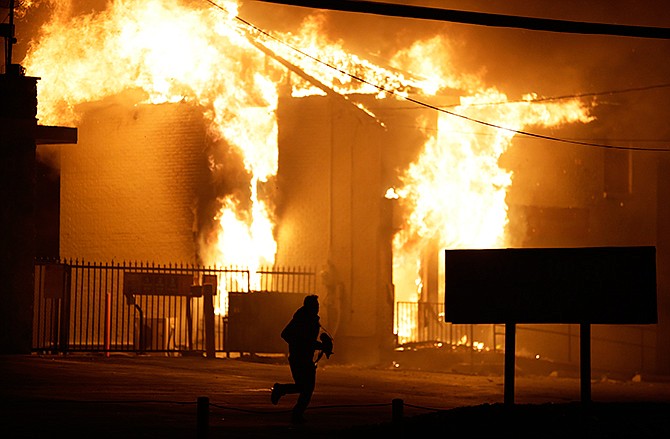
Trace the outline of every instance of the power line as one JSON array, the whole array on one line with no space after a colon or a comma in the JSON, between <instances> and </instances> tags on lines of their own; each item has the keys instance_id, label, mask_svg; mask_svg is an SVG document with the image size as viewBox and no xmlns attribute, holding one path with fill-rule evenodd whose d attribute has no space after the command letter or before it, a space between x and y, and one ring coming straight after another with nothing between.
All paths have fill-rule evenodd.
<instances>
[{"instance_id":1,"label":"power line","mask_svg":"<svg viewBox=\"0 0 670 439\"><path fill-rule=\"evenodd\" d=\"M622 89L594 92L574 94L528 99L524 99L478 103L469 104L472 106L479 106L502 105L513 103L544 102L580 98L619 94L641 91L645 91L662 88L666 88L670 87L670 83L658 84ZM442 108L450 108L459 107L457 103L452 105L440 106Z\"/></svg>"},{"instance_id":2,"label":"power line","mask_svg":"<svg viewBox=\"0 0 670 439\"><path fill-rule=\"evenodd\" d=\"M571 137L564 140L571 141L596 142L601 143L605 141L637 143L670 143L670 138L645 138L581 138ZM465 131L451 130L448 132L453 133L467 135L473 135L481 137L492 137L496 136L492 132L478 131ZM419 125L410 124L398 125L397 126L405 128L415 128L437 133L439 131L437 127L427 127ZM537 140L539 139L530 138L525 137L518 140ZM658 151L666 151L663 149L656 148L649 150Z\"/></svg>"},{"instance_id":3,"label":"power line","mask_svg":"<svg viewBox=\"0 0 670 439\"><path fill-rule=\"evenodd\" d=\"M488 13L454 10L359 0L255 0L261 2L319 9L353 12L408 18L442 21L494 27L513 28L564 33L619 36L664 39L670 39L670 28L583 22Z\"/></svg>"},{"instance_id":4,"label":"power line","mask_svg":"<svg viewBox=\"0 0 670 439\"><path fill-rule=\"evenodd\" d=\"M247 27L281 44L302 56L310 59L344 75L375 88L380 91L415 104L424 107L491 128L502 130L529 137L546 140L578 145L617 150L648 151L670 152L670 148L629 147L620 145L613 145L548 136L527 131L519 130L503 126L457 113L439 107L410 97L399 94L396 91L387 89L332 65L295 47L272 35L238 16L234 17ZM229 12L212 0L204 0L223 11Z\"/></svg>"},{"instance_id":5,"label":"power line","mask_svg":"<svg viewBox=\"0 0 670 439\"><path fill-rule=\"evenodd\" d=\"M666 149L641 147L629 147L625 146L604 144L586 141L572 140L564 138L553 137L531 132L506 127L474 118L461 114L453 112L407 97L399 96L416 104L442 112L472 122L493 128L515 133L521 135L539 139L554 141L578 145L617 150L648 151L663 151L670 152L670 148ZM397 96L393 91L387 91Z\"/></svg>"},{"instance_id":6,"label":"power line","mask_svg":"<svg viewBox=\"0 0 670 439\"><path fill-rule=\"evenodd\" d=\"M479 102L467 104L469 107L482 106L506 105L510 104L525 103L548 102L562 100L589 97L605 96L641 91L645 91L662 88L670 88L670 83L664 83L662 84L658 84L622 89L583 93L579 93L564 95L522 99L499 101ZM455 108L461 106L461 104L451 104L447 105L436 105L441 108ZM410 109L416 107L405 107L402 109Z\"/></svg>"}]
</instances>

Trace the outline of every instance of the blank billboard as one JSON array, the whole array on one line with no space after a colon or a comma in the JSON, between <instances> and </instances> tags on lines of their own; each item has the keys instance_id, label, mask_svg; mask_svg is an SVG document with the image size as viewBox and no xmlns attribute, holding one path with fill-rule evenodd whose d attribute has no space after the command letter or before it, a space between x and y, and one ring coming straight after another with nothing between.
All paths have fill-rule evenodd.
<instances>
[{"instance_id":1,"label":"blank billboard","mask_svg":"<svg viewBox=\"0 0 670 439\"><path fill-rule=\"evenodd\" d=\"M445 251L445 321L455 323L582 323L605 324L657 324L656 249L652 246L636 247L538 248L510 249L473 249Z\"/></svg>"}]
</instances>

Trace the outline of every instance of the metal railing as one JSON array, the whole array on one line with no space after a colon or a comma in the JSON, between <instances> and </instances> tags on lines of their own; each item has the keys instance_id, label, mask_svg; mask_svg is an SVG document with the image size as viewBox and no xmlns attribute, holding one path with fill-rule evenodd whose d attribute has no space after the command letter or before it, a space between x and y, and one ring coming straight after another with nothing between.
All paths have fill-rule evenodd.
<instances>
[{"instance_id":1,"label":"metal railing","mask_svg":"<svg viewBox=\"0 0 670 439\"><path fill-rule=\"evenodd\" d=\"M420 302L398 302L396 307L395 324L395 332L398 346L446 347L459 348L476 351L504 352L505 324L454 324L444 321L444 303ZM591 336L593 350L608 350L620 352L641 371L649 371L654 369L654 361L656 353L655 329L654 325L618 325L618 335L603 333ZM541 338L552 341L552 347L563 355L552 360L568 363L577 363L579 359L579 325L572 324L556 325L526 324L516 324L516 339ZM524 348L517 343L517 351Z\"/></svg>"},{"instance_id":2,"label":"metal railing","mask_svg":"<svg viewBox=\"0 0 670 439\"><path fill-rule=\"evenodd\" d=\"M396 307L395 330L398 345L422 345L426 346L435 345L471 348L475 350L504 350L504 326L488 324L452 324L444 321L444 304L431 302L398 302Z\"/></svg>"},{"instance_id":3,"label":"metal railing","mask_svg":"<svg viewBox=\"0 0 670 439\"><path fill-rule=\"evenodd\" d=\"M78 261L53 261L37 260L35 266L34 313L32 350L36 352L64 353L71 352L160 352L173 353L204 352L209 345L217 352L226 352L227 324L227 293L281 292L302 293L314 292L316 287L316 273L308 268L269 267L255 271L237 267L216 268L181 265L158 265L147 263L101 263ZM152 274L152 289L137 290L131 295L124 283L131 274ZM196 286L216 283L215 294L209 299L201 290L184 288L178 291L170 285L175 279L192 280L191 285ZM207 323L213 321L214 344L206 344Z\"/></svg>"}]
</instances>

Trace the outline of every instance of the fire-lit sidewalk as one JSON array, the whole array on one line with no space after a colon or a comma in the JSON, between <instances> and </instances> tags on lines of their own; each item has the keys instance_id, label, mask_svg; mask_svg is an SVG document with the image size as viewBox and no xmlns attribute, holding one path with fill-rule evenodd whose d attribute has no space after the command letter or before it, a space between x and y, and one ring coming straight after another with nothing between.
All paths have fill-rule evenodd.
<instances>
[{"instance_id":1,"label":"fire-lit sidewalk","mask_svg":"<svg viewBox=\"0 0 670 439\"><path fill-rule=\"evenodd\" d=\"M453 366L440 373L440 364L432 364L429 371L400 364L366 368L321 360L317 376L317 387L304 425L294 426L289 423L290 411L294 398L286 395L276 407L269 402L269 390L273 383L291 381L288 367L283 358L219 358L147 356L105 356L79 355L62 356L10 355L0 357L1 419L3 431L11 431L10 438L55 437L140 437L145 438L246 437L347 436L350 428L381 428L383 423L392 426L449 409L480 406L489 409L503 403L503 377L494 370L453 372ZM602 377L592 381L592 400L595 404L620 402L651 406L667 415L670 404L670 382L656 377L654 381L639 379L625 380ZM537 375L521 374L516 379L515 404L542 407L563 404L580 405L580 385L578 377L543 372Z\"/></svg>"}]
</instances>

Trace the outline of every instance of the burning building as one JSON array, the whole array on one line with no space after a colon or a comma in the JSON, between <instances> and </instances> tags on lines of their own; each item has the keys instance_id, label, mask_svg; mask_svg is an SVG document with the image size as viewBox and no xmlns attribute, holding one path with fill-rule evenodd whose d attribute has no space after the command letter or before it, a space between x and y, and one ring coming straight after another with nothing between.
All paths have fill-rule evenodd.
<instances>
[{"instance_id":1,"label":"burning building","mask_svg":"<svg viewBox=\"0 0 670 439\"><path fill-rule=\"evenodd\" d=\"M549 141L535 148L518 148L527 127L550 129L593 122L594 105L576 96L546 101L530 93L517 100L454 67L445 36L426 36L395 52L385 67L353 55L341 43L324 37L325 15L313 13L291 32L272 34L237 16L237 2L149 1L139 2L114 1L91 11L74 2L50 3L54 12L41 28L23 62L30 75L39 76L39 118L48 123L79 126L79 144L60 150L60 257L100 260L135 260L257 267L275 264L317 266L323 277L316 292L323 296L323 323L337 338L339 359L373 363L417 332L416 321L403 321L396 313L397 303L439 302L442 294L439 254L442 248L478 248L657 244L657 194L645 190L657 184L656 162L626 151L585 150L572 143L559 149ZM548 332L519 332L519 347L534 355L571 361L571 328L561 327ZM655 335L635 328L617 339L643 334L639 360L646 365L658 349ZM615 215L620 221L600 221ZM639 197L638 184L646 191ZM495 349L496 340L485 342Z\"/></svg>"}]
</instances>

